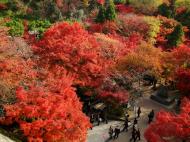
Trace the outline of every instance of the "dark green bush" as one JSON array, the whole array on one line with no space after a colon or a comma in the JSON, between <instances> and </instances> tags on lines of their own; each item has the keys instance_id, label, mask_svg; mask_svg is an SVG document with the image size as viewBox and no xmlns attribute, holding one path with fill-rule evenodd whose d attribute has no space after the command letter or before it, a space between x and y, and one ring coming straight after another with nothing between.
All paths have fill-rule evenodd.
<instances>
[{"instance_id":1,"label":"dark green bush","mask_svg":"<svg viewBox=\"0 0 190 142\"><path fill-rule=\"evenodd\" d=\"M126 0L114 0L114 3L117 4L125 4L126 2Z\"/></svg>"},{"instance_id":2,"label":"dark green bush","mask_svg":"<svg viewBox=\"0 0 190 142\"><path fill-rule=\"evenodd\" d=\"M186 11L181 13L176 16L176 20L177 20L183 24L181 25L187 26L190 30L190 10L186 10Z\"/></svg>"},{"instance_id":3,"label":"dark green bush","mask_svg":"<svg viewBox=\"0 0 190 142\"><path fill-rule=\"evenodd\" d=\"M116 19L116 14L114 2L111 0L110 0L109 4L106 10L105 17L107 20L112 21Z\"/></svg>"},{"instance_id":4,"label":"dark green bush","mask_svg":"<svg viewBox=\"0 0 190 142\"><path fill-rule=\"evenodd\" d=\"M174 47L176 47L182 43L184 34L183 27L181 24L178 24L175 28L173 32L167 36L167 38L169 46Z\"/></svg>"},{"instance_id":5,"label":"dark green bush","mask_svg":"<svg viewBox=\"0 0 190 142\"><path fill-rule=\"evenodd\" d=\"M158 8L158 12L159 14L168 18L172 18L172 11L169 6L165 3L161 4Z\"/></svg>"},{"instance_id":6,"label":"dark green bush","mask_svg":"<svg viewBox=\"0 0 190 142\"><path fill-rule=\"evenodd\" d=\"M104 6L101 5L99 9L99 11L95 21L98 23L103 23L105 20L105 14L106 10Z\"/></svg>"}]
</instances>

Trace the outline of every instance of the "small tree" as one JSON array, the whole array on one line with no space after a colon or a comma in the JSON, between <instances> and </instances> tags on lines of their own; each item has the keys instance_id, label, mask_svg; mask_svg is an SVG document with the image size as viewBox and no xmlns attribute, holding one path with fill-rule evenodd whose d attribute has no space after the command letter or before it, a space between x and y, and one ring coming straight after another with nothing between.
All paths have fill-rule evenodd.
<instances>
[{"instance_id":1,"label":"small tree","mask_svg":"<svg viewBox=\"0 0 190 142\"><path fill-rule=\"evenodd\" d=\"M175 28L173 32L167 36L168 42L169 45L172 46L176 46L176 47L182 43L184 34L183 30L183 26L180 24L178 24Z\"/></svg>"},{"instance_id":2,"label":"small tree","mask_svg":"<svg viewBox=\"0 0 190 142\"><path fill-rule=\"evenodd\" d=\"M102 4L99 9L99 12L96 18L96 22L99 23L103 23L105 20L105 16L106 10L104 6Z\"/></svg>"},{"instance_id":3,"label":"small tree","mask_svg":"<svg viewBox=\"0 0 190 142\"><path fill-rule=\"evenodd\" d=\"M169 6L165 3L164 3L158 7L158 11L160 15L161 14L163 16L167 17L168 18L172 18L172 11Z\"/></svg>"},{"instance_id":4,"label":"small tree","mask_svg":"<svg viewBox=\"0 0 190 142\"><path fill-rule=\"evenodd\" d=\"M116 19L116 14L114 2L111 0L109 2L109 4L106 10L106 14L105 15L106 19L111 21Z\"/></svg>"}]
</instances>

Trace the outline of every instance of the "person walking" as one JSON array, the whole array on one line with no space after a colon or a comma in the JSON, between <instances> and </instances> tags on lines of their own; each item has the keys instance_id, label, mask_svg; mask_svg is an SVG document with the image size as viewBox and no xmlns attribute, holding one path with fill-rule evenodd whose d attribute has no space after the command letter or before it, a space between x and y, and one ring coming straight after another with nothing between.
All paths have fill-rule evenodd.
<instances>
[{"instance_id":1,"label":"person walking","mask_svg":"<svg viewBox=\"0 0 190 142\"><path fill-rule=\"evenodd\" d=\"M134 120L134 124L135 126L138 122L137 118L135 118Z\"/></svg>"},{"instance_id":2,"label":"person walking","mask_svg":"<svg viewBox=\"0 0 190 142\"><path fill-rule=\"evenodd\" d=\"M128 119L126 119L124 125L123 131L128 131L128 123L129 123Z\"/></svg>"},{"instance_id":3,"label":"person walking","mask_svg":"<svg viewBox=\"0 0 190 142\"><path fill-rule=\"evenodd\" d=\"M109 132L109 136L111 140L113 137L113 132L114 132L112 127L110 125Z\"/></svg>"},{"instance_id":4,"label":"person walking","mask_svg":"<svg viewBox=\"0 0 190 142\"><path fill-rule=\"evenodd\" d=\"M107 125L108 123L107 112L105 110L104 115L104 121Z\"/></svg>"},{"instance_id":5,"label":"person walking","mask_svg":"<svg viewBox=\"0 0 190 142\"><path fill-rule=\"evenodd\" d=\"M136 132L136 139L141 140L141 134L139 128L138 129Z\"/></svg>"},{"instance_id":6,"label":"person walking","mask_svg":"<svg viewBox=\"0 0 190 142\"><path fill-rule=\"evenodd\" d=\"M90 123L92 124L91 129L92 131L93 127L94 119L94 114L90 114Z\"/></svg>"},{"instance_id":7,"label":"person walking","mask_svg":"<svg viewBox=\"0 0 190 142\"><path fill-rule=\"evenodd\" d=\"M119 126L117 126L114 131L115 135L114 134L114 139L118 138L120 133L120 129L117 127Z\"/></svg>"},{"instance_id":8,"label":"person walking","mask_svg":"<svg viewBox=\"0 0 190 142\"><path fill-rule=\"evenodd\" d=\"M148 123L150 124L152 121L154 117L154 110L152 110L149 114L149 116L148 114L149 119Z\"/></svg>"},{"instance_id":9,"label":"person walking","mask_svg":"<svg viewBox=\"0 0 190 142\"><path fill-rule=\"evenodd\" d=\"M97 123L98 127L101 121L100 114L97 114Z\"/></svg>"},{"instance_id":10,"label":"person walking","mask_svg":"<svg viewBox=\"0 0 190 142\"><path fill-rule=\"evenodd\" d=\"M137 139L136 134L136 130L134 128L132 131L132 138L131 136L130 142L131 142L131 141L136 142L136 137Z\"/></svg>"},{"instance_id":11,"label":"person walking","mask_svg":"<svg viewBox=\"0 0 190 142\"><path fill-rule=\"evenodd\" d=\"M138 107L137 114L139 116L137 116L139 119L141 112L141 107Z\"/></svg>"}]
</instances>

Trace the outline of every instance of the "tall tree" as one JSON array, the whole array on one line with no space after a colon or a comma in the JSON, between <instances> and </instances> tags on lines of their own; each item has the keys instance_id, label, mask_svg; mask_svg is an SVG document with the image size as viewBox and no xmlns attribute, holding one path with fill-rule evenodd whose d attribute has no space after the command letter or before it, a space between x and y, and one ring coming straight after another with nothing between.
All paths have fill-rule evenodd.
<instances>
[{"instance_id":1,"label":"tall tree","mask_svg":"<svg viewBox=\"0 0 190 142\"><path fill-rule=\"evenodd\" d=\"M96 22L99 23L103 23L105 20L106 9L105 8L103 5L100 5L98 14L96 18Z\"/></svg>"},{"instance_id":2,"label":"tall tree","mask_svg":"<svg viewBox=\"0 0 190 142\"><path fill-rule=\"evenodd\" d=\"M116 19L116 15L115 6L113 0L110 0L109 3L108 8L107 6L105 17L106 15L106 19L112 21Z\"/></svg>"},{"instance_id":3,"label":"tall tree","mask_svg":"<svg viewBox=\"0 0 190 142\"><path fill-rule=\"evenodd\" d=\"M177 47L178 46L182 43L184 35L183 26L180 24L178 24L175 28L173 32L167 36L169 46L173 47Z\"/></svg>"},{"instance_id":4,"label":"tall tree","mask_svg":"<svg viewBox=\"0 0 190 142\"><path fill-rule=\"evenodd\" d=\"M68 72L72 73L75 77L74 84L93 85L90 83L98 83L96 79L99 79L103 70L102 65L103 64L99 53L99 47L95 38L82 28L82 26L77 23L71 24L64 22L56 24L47 30L44 34L44 36L34 47L35 52L39 55L40 59L40 64L44 67L48 69L48 70L57 74L56 68L66 69Z\"/></svg>"}]
</instances>

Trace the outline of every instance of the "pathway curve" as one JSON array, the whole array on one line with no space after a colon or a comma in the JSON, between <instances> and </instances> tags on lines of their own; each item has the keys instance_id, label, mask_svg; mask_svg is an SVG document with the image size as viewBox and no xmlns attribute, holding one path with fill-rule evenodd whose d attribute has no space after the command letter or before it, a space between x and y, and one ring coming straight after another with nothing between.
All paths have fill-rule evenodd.
<instances>
[{"instance_id":1,"label":"pathway curve","mask_svg":"<svg viewBox=\"0 0 190 142\"><path fill-rule=\"evenodd\" d=\"M14 141L7 137L1 134L0 135L0 142L14 142Z\"/></svg>"},{"instance_id":2,"label":"pathway curve","mask_svg":"<svg viewBox=\"0 0 190 142\"><path fill-rule=\"evenodd\" d=\"M138 106L141 106L142 115L141 116L138 120L138 127L140 128L142 140L138 142L146 142L145 138L144 137L144 132L148 125L147 123L148 121L148 113L153 109L157 112L163 109L166 110L168 109L164 107L164 106L150 99L150 93L153 93L148 91L151 89L144 90L143 97L138 99ZM123 126L122 126L124 122L112 121L113 122L109 122L107 125L105 124L98 126L94 127L93 130L89 130L88 135L88 137L87 142L105 142L108 138L108 130L110 126L110 125L115 126L119 125L119 126L123 128ZM108 142L129 142L129 141L131 137L131 130L132 132L131 128L128 132L122 132L119 137L119 138L115 140L111 140Z\"/></svg>"}]
</instances>

